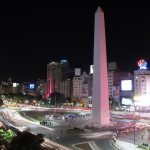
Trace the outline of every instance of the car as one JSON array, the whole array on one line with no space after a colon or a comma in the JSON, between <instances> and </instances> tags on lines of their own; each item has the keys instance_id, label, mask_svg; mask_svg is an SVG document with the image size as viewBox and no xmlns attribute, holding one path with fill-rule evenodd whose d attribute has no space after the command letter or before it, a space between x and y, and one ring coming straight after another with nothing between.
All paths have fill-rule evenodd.
<instances>
[{"instance_id":1,"label":"car","mask_svg":"<svg viewBox=\"0 0 150 150\"><path fill-rule=\"evenodd\" d=\"M121 111L125 111L127 108L127 106L121 106L120 109Z\"/></svg>"},{"instance_id":2,"label":"car","mask_svg":"<svg viewBox=\"0 0 150 150\"><path fill-rule=\"evenodd\" d=\"M135 108L131 106L127 108L126 107L125 111L131 112L135 111Z\"/></svg>"}]
</instances>

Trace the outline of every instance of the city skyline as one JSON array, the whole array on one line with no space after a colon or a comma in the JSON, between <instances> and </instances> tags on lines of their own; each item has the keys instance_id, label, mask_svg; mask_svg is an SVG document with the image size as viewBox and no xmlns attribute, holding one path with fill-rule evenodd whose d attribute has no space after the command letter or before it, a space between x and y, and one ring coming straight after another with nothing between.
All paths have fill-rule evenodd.
<instances>
[{"instance_id":1,"label":"city skyline","mask_svg":"<svg viewBox=\"0 0 150 150\"><path fill-rule=\"evenodd\" d=\"M34 80L38 78L46 78L46 65L52 61L59 61L62 59L68 59L71 68L79 67L89 72L90 67L93 63L94 28L94 14L98 6L102 8L105 14L106 43L107 47L107 62L116 61L120 68L123 70L133 71L136 67L136 63L140 58L144 58L150 61L149 52L149 33L150 31L149 26L150 22L148 18L149 16L148 7L146 10L146 4L137 3L128 3L116 2L100 1L96 0L92 2L72 2L66 1L63 3L57 3L50 4L42 2L38 3L25 3L27 4L20 3L18 4L13 2L2 6L1 11L2 16L0 30L1 28L1 34L0 49L1 53L0 66L1 70L0 81L11 77L16 80Z\"/></svg>"}]
</instances>

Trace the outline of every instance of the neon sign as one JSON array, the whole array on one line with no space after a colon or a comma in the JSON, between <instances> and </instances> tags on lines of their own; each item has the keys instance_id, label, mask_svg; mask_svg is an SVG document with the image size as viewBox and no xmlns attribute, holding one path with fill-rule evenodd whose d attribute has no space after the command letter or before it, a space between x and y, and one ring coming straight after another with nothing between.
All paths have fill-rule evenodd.
<instances>
[{"instance_id":1,"label":"neon sign","mask_svg":"<svg viewBox=\"0 0 150 150\"><path fill-rule=\"evenodd\" d=\"M140 68L141 69L147 69L147 62L143 59L142 59L138 61L138 65Z\"/></svg>"}]
</instances>

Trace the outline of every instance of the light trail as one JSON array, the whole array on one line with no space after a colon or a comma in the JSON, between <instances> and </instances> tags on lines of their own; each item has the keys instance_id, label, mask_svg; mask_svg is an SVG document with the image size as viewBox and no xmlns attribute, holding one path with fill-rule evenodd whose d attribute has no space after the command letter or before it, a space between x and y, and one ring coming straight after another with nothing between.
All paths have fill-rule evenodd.
<instances>
[{"instance_id":1,"label":"light trail","mask_svg":"<svg viewBox=\"0 0 150 150\"><path fill-rule=\"evenodd\" d=\"M48 130L55 130L47 127L46 127L36 124L35 124L32 122L26 119L25 119L18 114L17 112L10 110L5 110L1 112L1 119L3 122L9 126L13 127L13 128L17 129L22 132L23 130L24 132L23 126L25 127L27 122L28 126L32 125L33 123L34 125L35 126L39 126L43 128L46 128ZM53 148L57 150L59 149L62 150L71 150L71 149L64 146L51 141L45 138L44 139L43 146L45 145L46 147ZM33 134L35 133L30 132Z\"/></svg>"}]
</instances>

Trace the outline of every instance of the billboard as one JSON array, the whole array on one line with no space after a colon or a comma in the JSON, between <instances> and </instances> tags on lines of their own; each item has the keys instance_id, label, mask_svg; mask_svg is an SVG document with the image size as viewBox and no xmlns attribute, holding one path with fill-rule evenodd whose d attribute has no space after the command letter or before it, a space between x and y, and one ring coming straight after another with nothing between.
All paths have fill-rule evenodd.
<instances>
[{"instance_id":1,"label":"billboard","mask_svg":"<svg viewBox=\"0 0 150 150\"><path fill-rule=\"evenodd\" d=\"M138 61L138 65L140 69L147 69L147 62L143 59L142 59Z\"/></svg>"},{"instance_id":2,"label":"billboard","mask_svg":"<svg viewBox=\"0 0 150 150\"><path fill-rule=\"evenodd\" d=\"M34 90L35 88L35 84L33 83L29 83L28 87L30 90Z\"/></svg>"},{"instance_id":3,"label":"billboard","mask_svg":"<svg viewBox=\"0 0 150 150\"><path fill-rule=\"evenodd\" d=\"M95 65L90 65L90 74L93 74L94 66Z\"/></svg>"},{"instance_id":4,"label":"billboard","mask_svg":"<svg viewBox=\"0 0 150 150\"><path fill-rule=\"evenodd\" d=\"M132 87L133 89L132 84L132 80L121 80L121 91L132 91Z\"/></svg>"},{"instance_id":5,"label":"billboard","mask_svg":"<svg viewBox=\"0 0 150 150\"><path fill-rule=\"evenodd\" d=\"M19 83L13 83L13 87L18 87L19 85Z\"/></svg>"},{"instance_id":6,"label":"billboard","mask_svg":"<svg viewBox=\"0 0 150 150\"><path fill-rule=\"evenodd\" d=\"M121 100L121 104L124 105L131 105L132 107L133 103L133 102L131 98L127 98L123 97Z\"/></svg>"}]
</instances>

